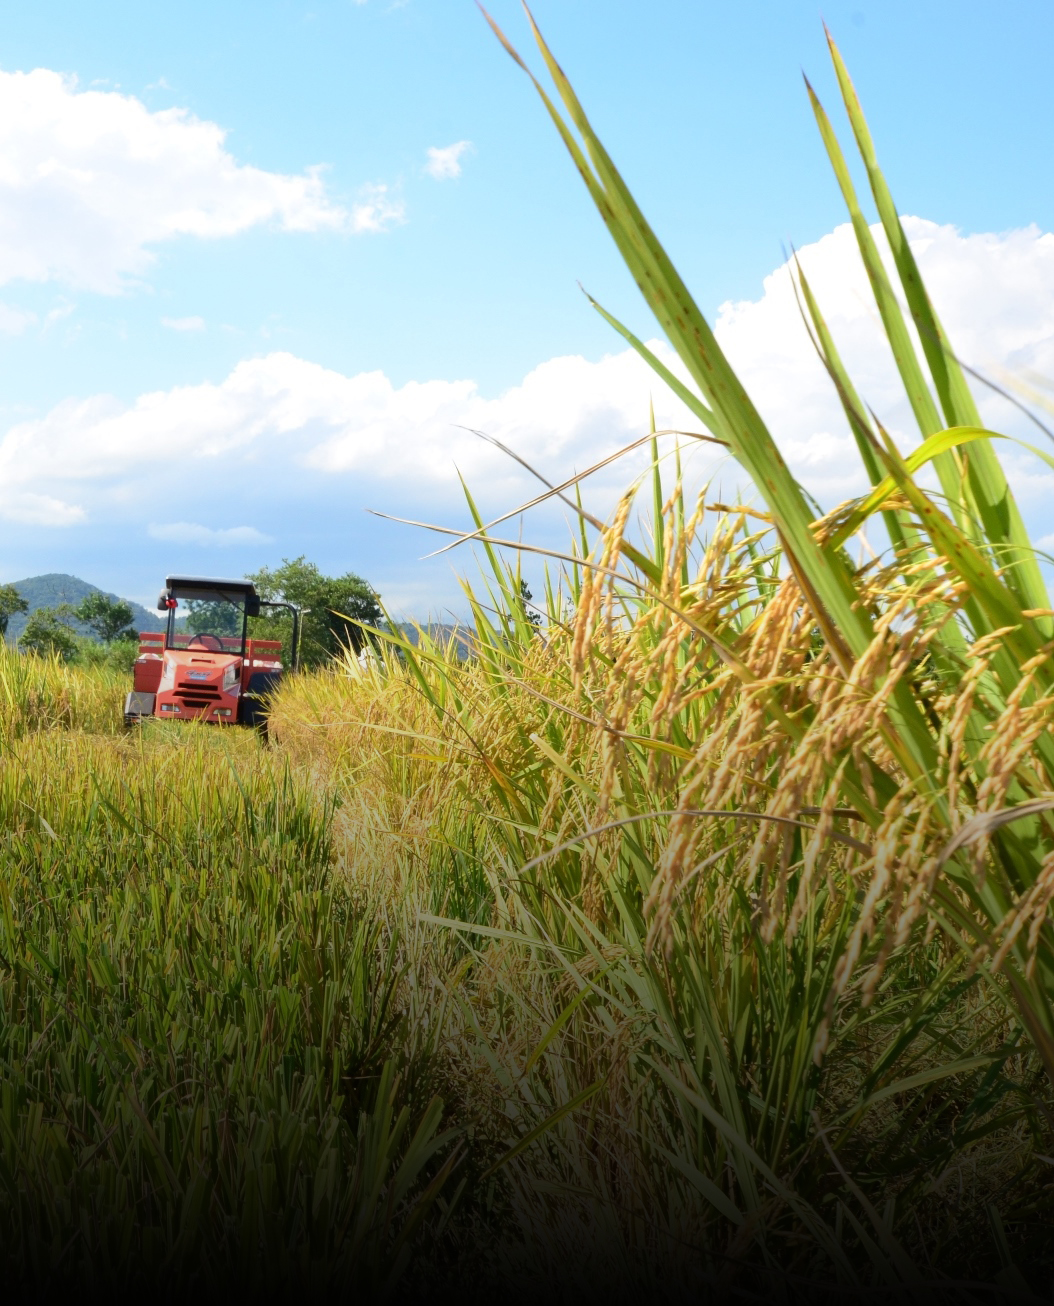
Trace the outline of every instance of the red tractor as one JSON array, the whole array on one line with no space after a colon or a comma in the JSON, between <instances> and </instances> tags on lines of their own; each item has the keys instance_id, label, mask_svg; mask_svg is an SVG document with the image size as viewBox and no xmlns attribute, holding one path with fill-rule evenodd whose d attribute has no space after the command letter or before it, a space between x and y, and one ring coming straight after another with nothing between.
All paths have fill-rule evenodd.
<instances>
[{"instance_id":1,"label":"red tractor","mask_svg":"<svg viewBox=\"0 0 1054 1306\"><path fill-rule=\"evenodd\" d=\"M259 616L263 607L288 609L293 619L293 670L297 668L300 614L292 605L261 600L251 581L196 577L169 577L158 601L158 611L167 613L168 620L165 632L140 632L140 651L134 667L133 688L125 700L125 723L129 726L149 715L174 720L194 719L219 724L239 723L266 728L266 698L275 690L282 674L281 641L248 638L248 618ZM218 633L176 631L176 614L180 604L196 601L211 605L203 611L213 614ZM240 634L226 633L240 625Z\"/></svg>"}]
</instances>

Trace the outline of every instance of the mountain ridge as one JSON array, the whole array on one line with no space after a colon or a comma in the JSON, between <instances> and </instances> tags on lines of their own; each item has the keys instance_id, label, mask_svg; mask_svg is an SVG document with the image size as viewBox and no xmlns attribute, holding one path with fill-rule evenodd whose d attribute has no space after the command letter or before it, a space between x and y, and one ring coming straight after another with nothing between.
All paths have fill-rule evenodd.
<instances>
[{"instance_id":1,"label":"mountain ridge","mask_svg":"<svg viewBox=\"0 0 1054 1306\"><path fill-rule=\"evenodd\" d=\"M29 604L29 612L13 614L9 620L6 635L7 642L14 643L25 628L29 614L42 607L54 607L61 603L68 603L75 606L92 593L101 593L116 601L121 597L67 573L46 573L12 582L13 586ZM133 611L132 623L137 631L164 629L164 618L130 599L120 599L130 605ZM93 634L88 627L75 623L75 627L83 634Z\"/></svg>"}]
</instances>

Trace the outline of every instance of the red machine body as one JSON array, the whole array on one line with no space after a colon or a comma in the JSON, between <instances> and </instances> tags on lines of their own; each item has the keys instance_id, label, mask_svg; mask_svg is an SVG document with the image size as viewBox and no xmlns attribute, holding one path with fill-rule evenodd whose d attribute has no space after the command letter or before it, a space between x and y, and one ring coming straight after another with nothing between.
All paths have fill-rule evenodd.
<instances>
[{"instance_id":1,"label":"red machine body","mask_svg":"<svg viewBox=\"0 0 1054 1306\"><path fill-rule=\"evenodd\" d=\"M249 638L249 619L259 616L263 607L287 609L293 620L293 664L296 669L300 612L287 603L261 600L251 581L200 577L168 577L157 608L169 616L165 632L141 632L132 690L125 700L125 720L128 726L148 715L173 720L195 720L217 724L248 724L266 730L266 706L283 673L280 641ZM214 632L177 630L177 610L181 604L189 605L189 614L200 624L215 624L220 628ZM227 633L240 628L240 634Z\"/></svg>"},{"instance_id":2,"label":"red machine body","mask_svg":"<svg viewBox=\"0 0 1054 1306\"><path fill-rule=\"evenodd\" d=\"M175 719L197 719L223 724L239 722L242 695L248 692L254 672L281 674L281 641L247 639L244 650L240 637L176 635L176 642L184 646L165 648L165 632L141 632L139 654L134 666L133 691L154 695L154 715Z\"/></svg>"}]
</instances>

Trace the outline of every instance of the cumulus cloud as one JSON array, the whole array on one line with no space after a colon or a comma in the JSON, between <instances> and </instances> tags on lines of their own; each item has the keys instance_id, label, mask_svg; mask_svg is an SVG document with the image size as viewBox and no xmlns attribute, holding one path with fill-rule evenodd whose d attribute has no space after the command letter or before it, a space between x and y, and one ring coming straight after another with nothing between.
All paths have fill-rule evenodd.
<instances>
[{"instance_id":1,"label":"cumulus cloud","mask_svg":"<svg viewBox=\"0 0 1054 1306\"><path fill-rule=\"evenodd\" d=\"M0 304L0 333L8 335L20 335L30 326L34 324L37 320L36 314L24 311L5 304Z\"/></svg>"},{"instance_id":2,"label":"cumulus cloud","mask_svg":"<svg viewBox=\"0 0 1054 1306\"><path fill-rule=\"evenodd\" d=\"M148 526L148 534L152 539L179 544L190 544L203 547L224 547L254 545L271 542L271 537L250 526L242 526L220 529L209 528L199 523L181 522L153 523Z\"/></svg>"},{"instance_id":3,"label":"cumulus cloud","mask_svg":"<svg viewBox=\"0 0 1054 1306\"><path fill-rule=\"evenodd\" d=\"M75 310L75 306L70 303L61 303L54 308L48 311L45 317L43 330L45 331L57 323L71 316Z\"/></svg>"},{"instance_id":4,"label":"cumulus cloud","mask_svg":"<svg viewBox=\"0 0 1054 1306\"><path fill-rule=\"evenodd\" d=\"M389 187L382 183L372 183L360 188L358 201L352 207L350 219L351 229L358 234L368 233L373 234L380 233L405 222L405 205L400 197L392 195Z\"/></svg>"},{"instance_id":5,"label":"cumulus cloud","mask_svg":"<svg viewBox=\"0 0 1054 1306\"><path fill-rule=\"evenodd\" d=\"M88 518L84 507L48 495L23 490L7 499L2 508L3 515L14 522L32 526L65 527L82 523Z\"/></svg>"},{"instance_id":6,"label":"cumulus cloud","mask_svg":"<svg viewBox=\"0 0 1054 1306\"><path fill-rule=\"evenodd\" d=\"M265 222L287 231L374 230L328 197L320 166L293 176L241 164L225 149L225 130L178 107L152 112L138 98L113 91L79 90L75 80L44 68L28 72L0 72L0 284L18 278L33 281L60 280L80 288L113 294L150 268L153 245L182 236L225 238Z\"/></svg>"},{"instance_id":7,"label":"cumulus cloud","mask_svg":"<svg viewBox=\"0 0 1054 1306\"><path fill-rule=\"evenodd\" d=\"M465 427L489 431L547 468L581 466L637 434L647 419L648 391L657 387L645 365L625 351L594 363L578 356L552 359L532 371L522 383L496 398L484 397L473 380L412 382L397 387L380 371L347 376L280 351L239 363L224 380L145 394L128 406L107 395L66 401L41 418L17 423L0 440L0 513L10 514L23 497L45 488L68 504L87 507L127 486L130 503L142 493L191 496L236 477L238 482L281 487L293 470L321 485L337 477L354 477L357 485L372 485L390 501L393 488L437 498L460 498L458 472L515 490L524 484L523 472ZM656 392L660 421L690 421L679 405Z\"/></svg>"},{"instance_id":8,"label":"cumulus cloud","mask_svg":"<svg viewBox=\"0 0 1054 1306\"><path fill-rule=\"evenodd\" d=\"M167 328L179 332L199 332L205 329L205 320L200 316L195 315L180 318L162 317L161 324Z\"/></svg>"},{"instance_id":9,"label":"cumulus cloud","mask_svg":"<svg viewBox=\"0 0 1054 1306\"><path fill-rule=\"evenodd\" d=\"M487 396L472 379L413 381L398 387L380 371L349 376L282 351L240 362L224 380L145 394L130 406L104 396L66 401L42 417L12 426L0 440L0 515L58 523L128 511L152 495L177 496L184 513L217 485L253 495L330 494L340 485L352 503L393 509L426 501L432 517L460 501L459 471L492 502L511 507L536 489L529 476L471 431L484 430L519 451L551 479L579 470L646 431L649 397L653 396L659 425L693 431L698 426L632 351L622 350L595 361L576 356L548 359L502 395ZM953 343L968 362L1054 376L1054 237L1034 229L980 238L915 218L905 224ZM766 279L759 299L721 305L716 332L800 481L829 506L865 488L858 456L831 385L802 327L786 267ZM802 261L860 394L907 448L917 439L847 226L801 251ZM1033 458L1006 445L1008 470L1038 536L1046 530L1054 477ZM743 473L714 447L688 441L696 481L718 473L727 492L746 485ZM1020 419L1001 399L979 390L982 415L999 430L1021 431ZM595 504L604 511L633 468L623 466L601 477ZM669 349L657 342L654 347L677 370Z\"/></svg>"},{"instance_id":10,"label":"cumulus cloud","mask_svg":"<svg viewBox=\"0 0 1054 1306\"><path fill-rule=\"evenodd\" d=\"M472 141L462 140L444 147L430 147L427 151L427 161L425 165L425 172L434 179L440 181L459 178L462 171L462 157L474 150Z\"/></svg>"}]
</instances>

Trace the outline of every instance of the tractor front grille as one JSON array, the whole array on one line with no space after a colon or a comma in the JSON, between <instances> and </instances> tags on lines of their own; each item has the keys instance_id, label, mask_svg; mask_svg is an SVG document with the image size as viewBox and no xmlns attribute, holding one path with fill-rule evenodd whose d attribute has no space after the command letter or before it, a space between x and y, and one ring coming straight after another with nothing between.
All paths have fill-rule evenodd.
<instances>
[{"instance_id":1,"label":"tractor front grille","mask_svg":"<svg viewBox=\"0 0 1054 1306\"><path fill-rule=\"evenodd\" d=\"M179 684L175 691L181 700L189 706L205 706L222 701L222 694L216 689L196 684L192 685Z\"/></svg>"}]
</instances>

